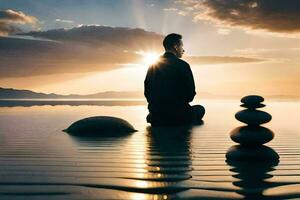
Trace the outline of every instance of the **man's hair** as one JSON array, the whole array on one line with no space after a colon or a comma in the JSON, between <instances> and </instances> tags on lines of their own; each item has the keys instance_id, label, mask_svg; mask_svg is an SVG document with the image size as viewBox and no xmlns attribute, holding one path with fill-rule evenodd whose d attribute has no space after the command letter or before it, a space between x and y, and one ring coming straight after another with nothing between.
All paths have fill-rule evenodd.
<instances>
[{"instance_id":1,"label":"man's hair","mask_svg":"<svg viewBox=\"0 0 300 200\"><path fill-rule=\"evenodd\" d=\"M167 50L171 50L175 44L179 44L181 39L182 39L182 36L180 34L172 33L170 34L169 34L165 37L163 41L163 45L166 51Z\"/></svg>"}]
</instances>

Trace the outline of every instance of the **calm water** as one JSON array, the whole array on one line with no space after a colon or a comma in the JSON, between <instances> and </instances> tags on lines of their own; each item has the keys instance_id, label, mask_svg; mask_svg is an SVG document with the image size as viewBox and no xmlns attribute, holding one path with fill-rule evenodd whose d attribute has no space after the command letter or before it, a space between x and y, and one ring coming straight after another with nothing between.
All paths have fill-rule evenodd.
<instances>
[{"instance_id":1,"label":"calm water","mask_svg":"<svg viewBox=\"0 0 300 200\"><path fill-rule=\"evenodd\" d=\"M224 101L208 100L201 102L207 110L203 125L194 127L190 130L178 129L151 129L144 120L147 113L145 104L139 101L81 102L82 103L58 102L54 103L48 102L0 102L0 199L155 199L171 199L175 198L192 199L300 199L300 102L266 102L267 106L263 109L273 115L273 120L265 126L269 128L276 134L274 140L267 144L275 150L280 156L280 163L266 166L260 163L249 163L239 166L232 166L226 163L225 158L226 151L234 144L230 139L228 134L233 128L242 125L234 119L234 113L241 109L238 101ZM98 115L106 115L120 117L132 123L138 131L128 136L116 138L80 138L71 136L61 131L69 126L73 122L79 119Z\"/></svg>"}]
</instances>

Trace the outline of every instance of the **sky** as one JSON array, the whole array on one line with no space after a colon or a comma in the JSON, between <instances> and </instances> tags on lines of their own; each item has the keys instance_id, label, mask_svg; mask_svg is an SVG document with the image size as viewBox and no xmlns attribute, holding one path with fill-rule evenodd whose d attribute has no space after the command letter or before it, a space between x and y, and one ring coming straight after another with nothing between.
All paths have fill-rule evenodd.
<instances>
[{"instance_id":1,"label":"sky","mask_svg":"<svg viewBox=\"0 0 300 200\"><path fill-rule=\"evenodd\" d=\"M163 53L162 42L164 36L170 33L177 33L182 34L185 52L183 59L189 63L193 72L198 94L207 93L218 95L244 95L251 94L300 96L300 57L300 1L294 0L234 0L230 1L212 0L105 0L0 0L0 87L33 90L39 92L65 94L87 94L108 91L143 91L143 83L148 66L158 56Z\"/></svg>"}]
</instances>

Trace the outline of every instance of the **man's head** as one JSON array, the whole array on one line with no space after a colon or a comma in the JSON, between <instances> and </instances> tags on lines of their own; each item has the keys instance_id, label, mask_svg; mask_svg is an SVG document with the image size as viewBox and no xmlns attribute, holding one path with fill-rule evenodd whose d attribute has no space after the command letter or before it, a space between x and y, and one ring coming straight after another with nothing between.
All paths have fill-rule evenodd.
<instances>
[{"instance_id":1,"label":"man's head","mask_svg":"<svg viewBox=\"0 0 300 200\"><path fill-rule=\"evenodd\" d=\"M173 53L179 58L181 58L184 52L182 40L182 36L178 34L172 33L165 37L163 41L163 45L166 51L168 51Z\"/></svg>"}]
</instances>

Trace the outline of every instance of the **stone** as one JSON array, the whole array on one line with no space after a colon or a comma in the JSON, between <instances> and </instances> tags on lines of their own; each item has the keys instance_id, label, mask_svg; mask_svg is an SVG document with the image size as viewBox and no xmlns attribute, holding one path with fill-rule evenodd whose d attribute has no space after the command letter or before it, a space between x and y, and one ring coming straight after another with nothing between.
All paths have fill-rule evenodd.
<instances>
[{"instance_id":1,"label":"stone","mask_svg":"<svg viewBox=\"0 0 300 200\"><path fill-rule=\"evenodd\" d=\"M128 134L136 131L132 125L128 122L120 118L113 117L107 116L94 116L96 117L91 117L82 119L73 123L66 129L64 131L72 135L83 136L108 136L112 135L114 136Z\"/></svg>"},{"instance_id":2,"label":"stone","mask_svg":"<svg viewBox=\"0 0 300 200\"><path fill-rule=\"evenodd\" d=\"M271 148L263 145L254 147L250 147L239 145L234 145L227 151L226 156L227 160L230 161L244 161L251 162L256 161L263 162L278 161L279 159L279 155Z\"/></svg>"},{"instance_id":3,"label":"stone","mask_svg":"<svg viewBox=\"0 0 300 200\"><path fill-rule=\"evenodd\" d=\"M230 132L230 136L233 141L240 144L244 146L252 146L261 145L266 143L270 141L274 138L274 134L270 129L263 127L259 126L257 127L245 126L241 126L236 128Z\"/></svg>"},{"instance_id":4,"label":"stone","mask_svg":"<svg viewBox=\"0 0 300 200\"><path fill-rule=\"evenodd\" d=\"M272 118L272 116L266 112L258 110L245 109L247 110L243 110L236 113L235 116L236 119L251 126L257 126L261 124L263 124L269 122Z\"/></svg>"},{"instance_id":5,"label":"stone","mask_svg":"<svg viewBox=\"0 0 300 200\"><path fill-rule=\"evenodd\" d=\"M259 103L257 104L242 104L239 106L251 109L261 108L267 106L264 104Z\"/></svg>"},{"instance_id":6,"label":"stone","mask_svg":"<svg viewBox=\"0 0 300 200\"><path fill-rule=\"evenodd\" d=\"M260 103L264 101L264 98L260 96L256 95L250 95L243 97L241 100L241 102L247 105L259 104Z\"/></svg>"}]
</instances>

